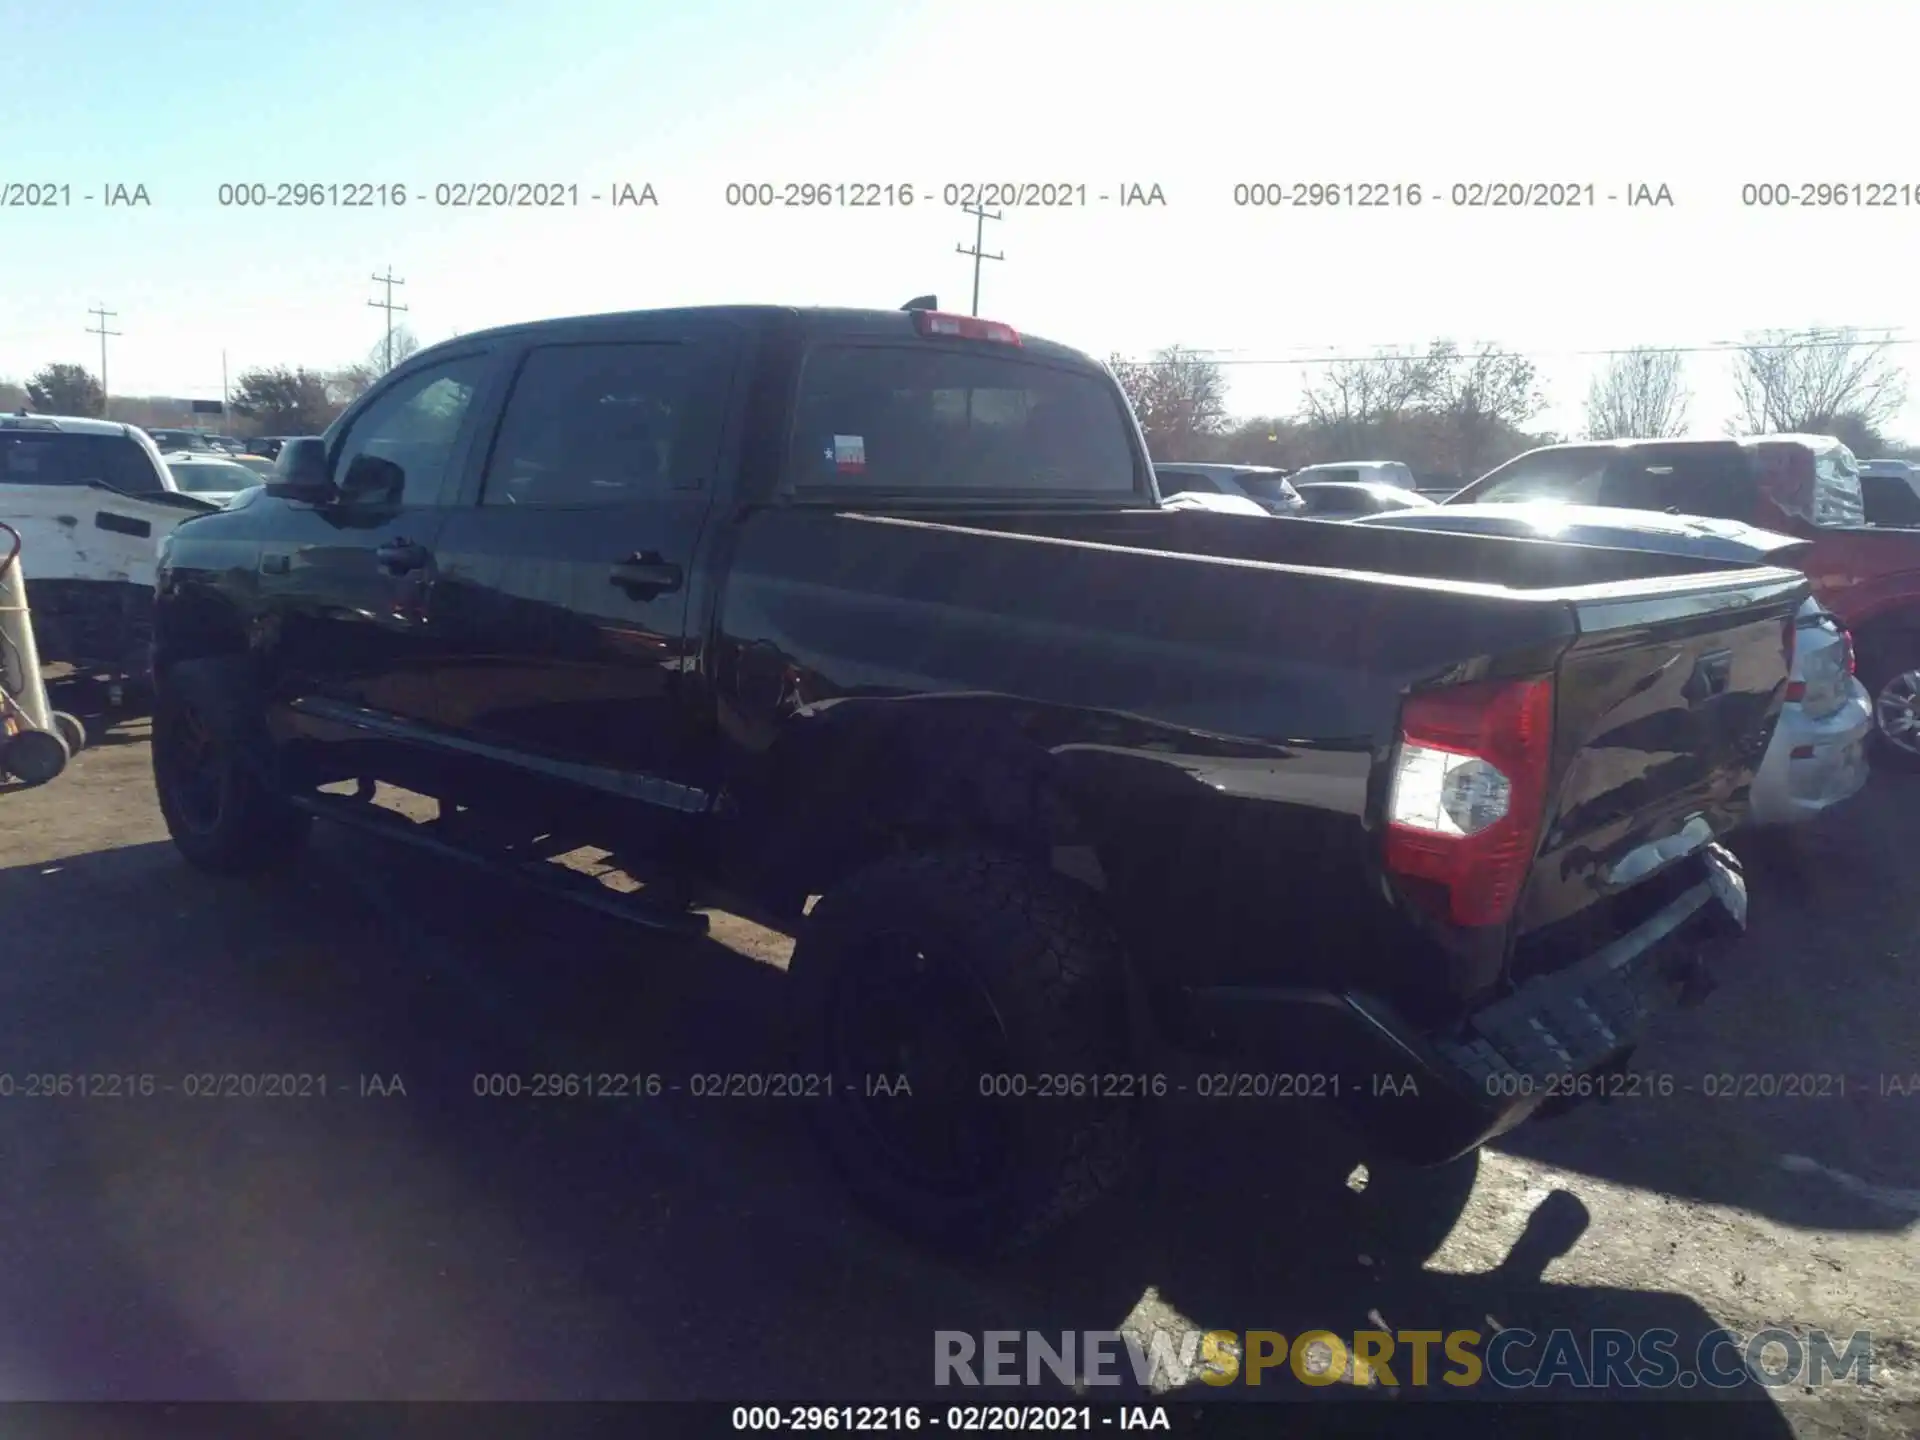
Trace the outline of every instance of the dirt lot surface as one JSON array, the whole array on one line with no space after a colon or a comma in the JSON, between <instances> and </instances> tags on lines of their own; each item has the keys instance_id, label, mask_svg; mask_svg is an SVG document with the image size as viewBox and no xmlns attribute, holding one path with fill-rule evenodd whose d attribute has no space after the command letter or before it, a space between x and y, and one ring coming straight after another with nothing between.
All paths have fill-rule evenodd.
<instances>
[{"instance_id":1,"label":"dirt lot surface","mask_svg":"<svg viewBox=\"0 0 1920 1440\"><path fill-rule=\"evenodd\" d=\"M1750 857L1754 934L1705 1006L1666 1017L1634 1064L1676 1082L1666 1098L1623 1099L1523 1129L1471 1170L1347 1185L1355 1155L1324 1121L1275 1105L1169 1106L1155 1114L1152 1174L1065 1237L1021 1261L965 1273L917 1254L848 1211L791 1102L688 1098L544 1102L475 1096L474 1076L616 1071L674 1076L781 1069L782 939L722 915L707 942L672 942L523 898L387 844L323 826L308 861L286 878L225 883L188 871L168 845L152 796L142 729L109 732L52 785L0 793L0 1214L0 1398L709 1398L954 1400L932 1387L935 1330L1214 1328L1233 1330L1670 1327L1687 1347L1713 1327L1874 1332L1872 1383L1743 1390L1742 1433L1856 1436L1912 1434L1920 1390L1920 892L1920 781L1878 776L1849 813ZM1844 1074L1845 1097L1715 1096L1704 1076L1778 1076ZM155 1076L153 1096L31 1097L29 1076ZM242 1074L325 1077L325 1099L188 1095Z\"/></svg>"}]
</instances>

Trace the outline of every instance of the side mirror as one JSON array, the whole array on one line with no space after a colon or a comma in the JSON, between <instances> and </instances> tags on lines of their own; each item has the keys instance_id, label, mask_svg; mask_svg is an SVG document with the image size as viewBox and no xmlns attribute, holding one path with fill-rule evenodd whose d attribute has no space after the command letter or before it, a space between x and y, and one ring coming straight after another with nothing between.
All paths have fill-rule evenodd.
<instances>
[{"instance_id":1,"label":"side mirror","mask_svg":"<svg viewBox=\"0 0 1920 1440\"><path fill-rule=\"evenodd\" d=\"M264 487L269 496L315 504L323 504L335 497L336 491L329 475L325 440L320 437L303 437L286 441L276 459L274 473Z\"/></svg>"},{"instance_id":2,"label":"side mirror","mask_svg":"<svg viewBox=\"0 0 1920 1440\"><path fill-rule=\"evenodd\" d=\"M379 506L399 504L404 490L405 474L403 467L391 460L372 454L362 453L354 458L339 484L340 499L345 503Z\"/></svg>"}]
</instances>

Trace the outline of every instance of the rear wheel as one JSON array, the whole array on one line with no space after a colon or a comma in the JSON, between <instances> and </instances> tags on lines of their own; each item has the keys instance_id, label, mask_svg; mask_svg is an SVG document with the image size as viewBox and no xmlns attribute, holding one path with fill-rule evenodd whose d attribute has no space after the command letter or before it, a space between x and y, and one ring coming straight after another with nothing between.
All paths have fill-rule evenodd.
<instances>
[{"instance_id":1,"label":"rear wheel","mask_svg":"<svg viewBox=\"0 0 1920 1440\"><path fill-rule=\"evenodd\" d=\"M823 898L809 918L792 959L800 1066L831 1081L831 1093L814 1111L822 1141L858 1199L890 1226L943 1251L977 1255L1027 1244L1091 1204L1124 1175L1138 1135L1134 1107L1097 1078L1125 1073L1127 1045L1118 948L1087 897L1067 881L1013 857L967 851L880 861Z\"/></svg>"},{"instance_id":2,"label":"rear wheel","mask_svg":"<svg viewBox=\"0 0 1920 1440\"><path fill-rule=\"evenodd\" d=\"M1876 742L1881 762L1903 770L1920 771L1920 641L1898 640L1883 654L1872 654L1862 666L1862 678L1873 700Z\"/></svg>"},{"instance_id":3,"label":"rear wheel","mask_svg":"<svg viewBox=\"0 0 1920 1440\"><path fill-rule=\"evenodd\" d=\"M265 741L243 672L235 662L217 659L186 661L170 668L157 690L151 748L157 798L171 837L183 856L195 866L212 872L236 874L263 870L285 861L302 846L310 828L310 817L291 806L266 784L253 760L264 753Z\"/></svg>"}]
</instances>

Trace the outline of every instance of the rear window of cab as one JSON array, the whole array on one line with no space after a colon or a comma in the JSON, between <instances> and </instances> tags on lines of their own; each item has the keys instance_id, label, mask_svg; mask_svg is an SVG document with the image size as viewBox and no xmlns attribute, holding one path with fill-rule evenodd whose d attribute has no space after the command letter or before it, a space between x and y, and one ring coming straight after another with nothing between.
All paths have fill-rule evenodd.
<instances>
[{"instance_id":1,"label":"rear window of cab","mask_svg":"<svg viewBox=\"0 0 1920 1440\"><path fill-rule=\"evenodd\" d=\"M1117 387L1104 375L1003 355L922 346L823 344L808 354L802 369L788 460L789 482L796 490L853 488L898 493L1034 493L1125 495L1145 491L1133 443L1133 425Z\"/></svg>"},{"instance_id":2,"label":"rear window of cab","mask_svg":"<svg viewBox=\"0 0 1920 1440\"><path fill-rule=\"evenodd\" d=\"M118 435L84 434L25 429L0 431L0 484L77 485L100 482L130 495L163 492L168 488L146 451L131 439Z\"/></svg>"}]
</instances>

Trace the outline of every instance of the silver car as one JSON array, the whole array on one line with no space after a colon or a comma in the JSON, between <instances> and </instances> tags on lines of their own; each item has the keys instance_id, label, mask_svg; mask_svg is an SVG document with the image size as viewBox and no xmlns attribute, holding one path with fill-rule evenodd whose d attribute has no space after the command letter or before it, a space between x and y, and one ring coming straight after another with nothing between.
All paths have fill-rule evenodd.
<instances>
[{"instance_id":1,"label":"silver car","mask_svg":"<svg viewBox=\"0 0 1920 1440\"><path fill-rule=\"evenodd\" d=\"M211 504L224 506L242 491L261 485L268 477L253 468L221 455L198 451L182 451L165 455L165 462L177 488Z\"/></svg>"}]
</instances>

